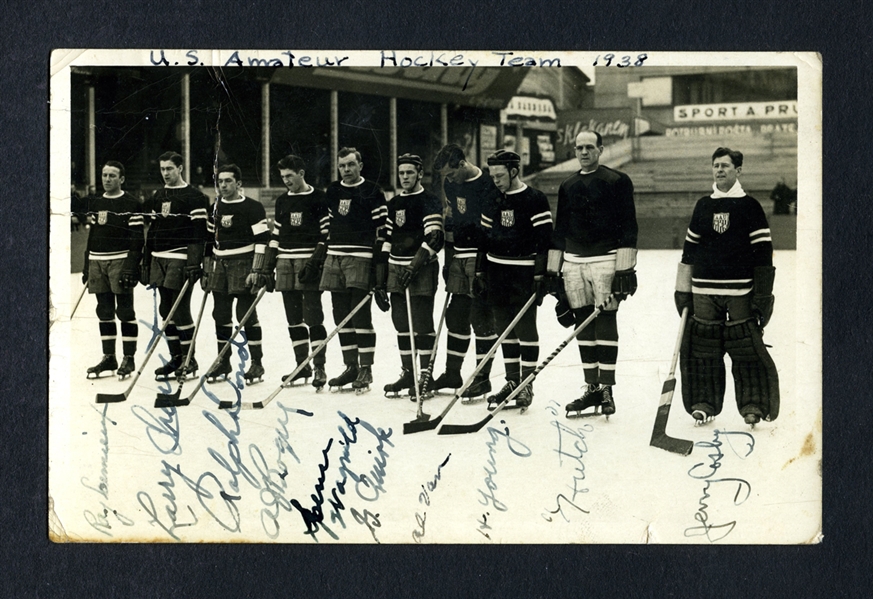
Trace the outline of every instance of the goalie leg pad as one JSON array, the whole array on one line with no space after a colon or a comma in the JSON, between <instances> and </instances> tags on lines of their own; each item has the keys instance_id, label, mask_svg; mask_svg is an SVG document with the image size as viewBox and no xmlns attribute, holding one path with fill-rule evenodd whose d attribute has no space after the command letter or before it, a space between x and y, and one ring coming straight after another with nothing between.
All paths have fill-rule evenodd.
<instances>
[{"instance_id":1,"label":"goalie leg pad","mask_svg":"<svg viewBox=\"0 0 873 599\"><path fill-rule=\"evenodd\" d=\"M705 324L692 319L686 327L680 351L680 363L683 403L687 413L691 414L696 409L700 409L701 405L708 406L710 414L714 416L722 411L726 382L724 360L723 323Z\"/></svg>"},{"instance_id":2,"label":"goalie leg pad","mask_svg":"<svg viewBox=\"0 0 873 599\"><path fill-rule=\"evenodd\" d=\"M724 333L725 347L732 360L732 372L735 383L737 405L741 415L753 413L770 420L776 420L779 412L779 394L778 375L775 365L763 341L761 332L753 320L749 320L736 325L726 327Z\"/></svg>"}]
</instances>

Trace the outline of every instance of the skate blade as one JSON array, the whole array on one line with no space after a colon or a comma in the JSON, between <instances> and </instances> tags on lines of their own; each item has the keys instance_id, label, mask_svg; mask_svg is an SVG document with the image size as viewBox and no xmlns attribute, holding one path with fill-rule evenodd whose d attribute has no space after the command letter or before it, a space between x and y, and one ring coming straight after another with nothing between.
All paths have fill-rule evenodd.
<instances>
[{"instance_id":1,"label":"skate blade","mask_svg":"<svg viewBox=\"0 0 873 599\"><path fill-rule=\"evenodd\" d=\"M334 386L330 387L330 393L347 393L352 392L357 390L355 388L342 386L338 387L332 387Z\"/></svg>"},{"instance_id":2,"label":"skate blade","mask_svg":"<svg viewBox=\"0 0 873 599\"><path fill-rule=\"evenodd\" d=\"M246 378L245 380L247 386L251 386L263 382L263 378L258 376L255 380L255 378L250 379Z\"/></svg>"},{"instance_id":3,"label":"skate blade","mask_svg":"<svg viewBox=\"0 0 873 599\"><path fill-rule=\"evenodd\" d=\"M323 393L324 391L324 386L314 386L315 392L318 393Z\"/></svg>"},{"instance_id":4,"label":"skate blade","mask_svg":"<svg viewBox=\"0 0 873 599\"><path fill-rule=\"evenodd\" d=\"M597 407L594 412L570 411L566 411L566 418L570 419L585 418L594 417L602 415L602 413Z\"/></svg>"},{"instance_id":5,"label":"skate blade","mask_svg":"<svg viewBox=\"0 0 873 599\"><path fill-rule=\"evenodd\" d=\"M361 395L370 391L371 390L369 386L367 387L354 389L357 395Z\"/></svg>"},{"instance_id":6,"label":"skate blade","mask_svg":"<svg viewBox=\"0 0 873 599\"><path fill-rule=\"evenodd\" d=\"M228 381L229 379L227 374L223 374L217 376L209 377L208 376L206 380L207 384L215 384L215 383Z\"/></svg>"},{"instance_id":7,"label":"skate blade","mask_svg":"<svg viewBox=\"0 0 873 599\"><path fill-rule=\"evenodd\" d=\"M507 404L501 410L520 410L522 414L529 406L520 406L516 404L511 405ZM500 404L489 404L488 411L491 412L497 409Z\"/></svg>"},{"instance_id":8,"label":"skate blade","mask_svg":"<svg viewBox=\"0 0 873 599\"><path fill-rule=\"evenodd\" d=\"M481 403L485 401L487 396L483 395L482 396L461 398L461 405L470 405L477 404Z\"/></svg>"},{"instance_id":9,"label":"skate blade","mask_svg":"<svg viewBox=\"0 0 873 599\"><path fill-rule=\"evenodd\" d=\"M694 425L698 427L713 422L715 419L715 417L711 417L701 420L695 419L695 423Z\"/></svg>"},{"instance_id":10,"label":"skate blade","mask_svg":"<svg viewBox=\"0 0 873 599\"><path fill-rule=\"evenodd\" d=\"M118 374L117 376L119 381L127 380L125 379L130 378L131 374L132 373L127 373L125 374Z\"/></svg>"},{"instance_id":11,"label":"skate blade","mask_svg":"<svg viewBox=\"0 0 873 599\"><path fill-rule=\"evenodd\" d=\"M112 370L110 371L101 371L100 373L94 372L90 372L86 374L86 379L97 379L102 378L102 373L105 372L110 372L110 377L116 371Z\"/></svg>"}]
</instances>

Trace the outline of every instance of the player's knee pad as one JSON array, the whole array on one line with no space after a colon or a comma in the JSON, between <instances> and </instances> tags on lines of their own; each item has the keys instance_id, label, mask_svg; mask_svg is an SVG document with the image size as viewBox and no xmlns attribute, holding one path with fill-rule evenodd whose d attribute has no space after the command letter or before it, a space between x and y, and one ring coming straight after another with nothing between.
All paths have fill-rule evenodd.
<instances>
[{"instance_id":1,"label":"player's knee pad","mask_svg":"<svg viewBox=\"0 0 873 599\"><path fill-rule=\"evenodd\" d=\"M722 408L726 382L724 360L723 323L707 324L691 320L684 331L680 354L680 369L682 381L683 404L687 412L691 414L696 404L707 404L712 407L713 415L719 414Z\"/></svg>"},{"instance_id":2,"label":"player's knee pad","mask_svg":"<svg viewBox=\"0 0 873 599\"><path fill-rule=\"evenodd\" d=\"M104 321L115 320L115 314L113 294L108 293L106 294L97 294L97 301L96 314L99 320Z\"/></svg>"},{"instance_id":3,"label":"player's knee pad","mask_svg":"<svg viewBox=\"0 0 873 599\"><path fill-rule=\"evenodd\" d=\"M737 405L741 414L758 413L761 417L775 420L779 412L779 397L778 374L774 363L763 341L761 332L752 319L736 325L726 327L724 333L725 348L731 358L733 375L735 384Z\"/></svg>"},{"instance_id":4,"label":"player's knee pad","mask_svg":"<svg viewBox=\"0 0 873 599\"><path fill-rule=\"evenodd\" d=\"M132 302L129 304L124 304L120 303L116 308L115 313L118 319L123 322L130 322L136 320L135 311Z\"/></svg>"},{"instance_id":5,"label":"player's knee pad","mask_svg":"<svg viewBox=\"0 0 873 599\"><path fill-rule=\"evenodd\" d=\"M450 331L462 334L468 334L470 329L469 320L470 305L469 298L462 296L454 296L446 311L445 324Z\"/></svg>"}]
</instances>

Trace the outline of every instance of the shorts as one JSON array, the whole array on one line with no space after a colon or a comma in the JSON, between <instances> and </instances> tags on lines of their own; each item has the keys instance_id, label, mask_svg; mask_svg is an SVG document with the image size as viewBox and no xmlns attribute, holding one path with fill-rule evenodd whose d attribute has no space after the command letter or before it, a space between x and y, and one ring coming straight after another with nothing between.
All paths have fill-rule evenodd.
<instances>
[{"instance_id":1,"label":"shorts","mask_svg":"<svg viewBox=\"0 0 873 599\"><path fill-rule=\"evenodd\" d=\"M305 284L299 282L298 275L304 268L308 261L308 258L281 258L276 260L276 291L319 291L319 281Z\"/></svg>"},{"instance_id":2,"label":"shorts","mask_svg":"<svg viewBox=\"0 0 873 599\"><path fill-rule=\"evenodd\" d=\"M251 293L250 288L246 286L246 280L252 269L252 257L249 253L246 257L224 259L213 257L212 262L212 270L208 273L206 287L207 291L237 295Z\"/></svg>"},{"instance_id":3,"label":"shorts","mask_svg":"<svg viewBox=\"0 0 873 599\"><path fill-rule=\"evenodd\" d=\"M325 262L319 287L321 291L342 292L352 288L361 289L367 291L371 290L371 259L352 256L344 256L328 255Z\"/></svg>"},{"instance_id":4,"label":"shorts","mask_svg":"<svg viewBox=\"0 0 873 599\"><path fill-rule=\"evenodd\" d=\"M449 266L449 273L446 285L446 289L448 293L472 296L472 282L475 276L476 257L468 258L453 258Z\"/></svg>"},{"instance_id":5,"label":"shorts","mask_svg":"<svg viewBox=\"0 0 873 599\"><path fill-rule=\"evenodd\" d=\"M126 259L105 260L98 260L92 259L89 261L88 284L89 293L93 294L106 293L110 292L114 294L132 294L133 290L122 287L120 280L121 275L124 265Z\"/></svg>"},{"instance_id":6,"label":"shorts","mask_svg":"<svg viewBox=\"0 0 873 599\"><path fill-rule=\"evenodd\" d=\"M562 269L565 291L570 307L574 309L586 306L599 306L609 297L612 291L612 283L615 271L615 260L606 260L606 261L578 263L565 261ZM618 302L613 298L606 306L605 310L617 310Z\"/></svg>"},{"instance_id":7,"label":"shorts","mask_svg":"<svg viewBox=\"0 0 873 599\"><path fill-rule=\"evenodd\" d=\"M411 281L408 287L410 296L435 296L437 290L439 278L439 263L435 259L434 261L422 267L416 275ZM397 281L397 273L405 268L402 266L388 263L388 270L387 291L390 293L405 293L404 289L400 287Z\"/></svg>"},{"instance_id":8,"label":"shorts","mask_svg":"<svg viewBox=\"0 0 873 599\"><path fill-rule=\"evenodd\" d=\"M711 295L693 294L694 320L706 324L721 324L727 322L728 326L742 323L752 319L751 301L752 293L740 296Z\"/></svg>"},{"instance_id":9,"label":"shorts","mask_svg":"<svg viewBox=\"0 0 873 599\"><path fill-rule=\"evenodd\" d=\"M534 275L534 266L515 266L489 262L488 267L488 286L487 299L490 304L505 306L517 304L523 305L531 296L534 291L533 279Z\"/></svg>"},{"instance_id":10,"label":"shorts","mask_svg":"<svg viewBox=\"0 0 873 599\"><path fill-rule=\"evenodd\" d=\"M153 257L151 262L149 284L169 289L180 290L187 279L187 276L184 270L187 264L187 259L174 259Z\"/></svg>"}]
</instances>

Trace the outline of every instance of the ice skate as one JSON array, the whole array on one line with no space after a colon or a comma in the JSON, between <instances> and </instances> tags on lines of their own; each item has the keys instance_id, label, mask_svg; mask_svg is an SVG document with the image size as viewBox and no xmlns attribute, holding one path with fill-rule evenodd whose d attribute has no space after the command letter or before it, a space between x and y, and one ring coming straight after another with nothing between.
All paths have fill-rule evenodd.
<instances>
[{"instance_id":1,"label":"ice skate","mask_svg":"<svg viewBox=\"0 0 873 599\"><path fill-rule=\"evenodd\" d=\"M303 379L303 384L305 385L309 378L312 376L313 372L312 368L307 363L292 379L290 374L282 376L282 382L286 387L295 386L294 383L299 380Z\"/></svg>"},{"instance_id":2,"label":"ice skate","mask_svg":"<svg viewBox=\"0 0 873 599\"><path fill-rule=\"evenodd\" d=\"M372 374L372 370L371 366L361 366L358 370L357 378L352 384L352 386L355 390L356 394L362 394L370 390L370 385L373 381Z\"/></svg>"},{"instance_id":3,"label":"ice skate","mask_svg":"<svg viewBox=\"0 0 873 599\"><path fill-rule=\"evenodd\" d=\"M96 365L87 369L86 378L90 379L92 374L95 376L92 378L100 378L102 372L107 371L111 372L117 370L118 366L117 360L115 356L110 354L104 354L100 362Z\"/></svg>"},{"instance_id":4,"label":"ice skate","mask_svg":"<svg viewBox=\"0 0 873 599\"><path fill-rule=\"evenodd\" d=\"M266 373L260 361L253 361L250 366L248 371L245 373L244 378L248 385L253 385L260 382L263 382L263 375Z\"/></svg>"},{"instance_id":5,"label":"ice skate","mask_svg":"<svg viewBox=\"0 0 873 599\"><path fill-rule=\"evenodd\" d=\"M601 410L608 420L610 416L616 412L614 399L612 393L612 387L608 385L605 385L600 388L600 393L602 397Z\"/></svg>"},{"instance_id":6,"label":"ice skate","mask_svg":"<svg viewBox=\"0 0 873 599\"><path fill-rule=\"evenodd\" d=\"M195 358L192 356L188 363L187 368L183 362L175 372L176 380L183 381L192 378L196 378L199 366Z\"/></svg>"},{"instance_id":7,"label":"ice skate","mask_svg":"<svg viewBox=\"0 0 873 599\"><path fill-rule=\"evenodd\" d=\"M566 418L574 418L594 416L599 415L601 407L603 404L603 399L601 391L596 384L589 384L581 397L571 402L565 406L566 414ZM593 412L582 413L590 407L595 407Z\"/></svg>"},{"instance_id":8,"label":"ice skate","mask_svg":"<svg viewBox=\"0 0 873 599\"><path fill-rule=\"evenodd\" d=\"M412 371L406 368L403 368L398 380L393 383L386 384L384 387L385 397L395 398L399 397L400 393L407 391L414 385L414 376Z\"/></svg>"},{"instance_id":9,"label":"ice skate","mask_svg":"<svg viewBox=\"0 0 873 599\"><path fill-rule=\"evenodd\" d=\"M134 362L133 356L125 355L127 356L123 356L120 366L117 368L116 373L120 381L129 377L136 369Z\"/></svg>"},{"instance_id":10,"label":"ice skate","mask_svg":"<svg viewBox=\"0 0 873 599\"><path fill-rule=\"evenodd\" d=\"M217 364L213 365L211 369L206 373L207 383L213 384L222 380L227 380L228 376L232 371L232 368L229 359L222 359L222 361Z\"/></svg>"},{"instance_id":11,"label":"ice skate","mask_svg":"<svg viewBox=\"0 0 873 599\"><path fill-rule=\"evenodd\" d=\"M155 381L165 381L170 379L184 363L184 356L176 354L172 356L170 360L160 367L155 370Z\"/></svg>"},{"instance_id":12,"label":"ice skate","mask_svg":"<svg viewBox=\"0 0 873 599\"><path fill-rule=\"evenodd\" d=\"M759 415L755 413L749 413L744 416L744 420L746 424L750 425L750 428L754 430L756 425L761 419Z\"/></svg>"},{"instance_id":13,"label":"ice skate","mask_svg":"<svg viewBox=\"0 0 873 599\"><path fill-rule=\"evenodd\" d=\"M519 383L513 380L508 380L504 386L496 393L487 397L488 405L488 410L492 411L509 396Z\"/></svg>"},{"instance_id":14,"label":"ice skate","mask_svg":"<svg viewBox=\"0 0 873 599\"><path fill-rule=\"evenodd\" d=\"M518 409L520 414L525 413L532 402L533 394L532 385L528 384L520 390L512 400L505 405L503 409ZM489 410L494 408L490 405L489 405Z\"/></svg>"},{"instance_id":15,"label":"ice skate","mask_svg":"<svg viewBox=\"0 0 873 599\"><path fill-rule=\"evenodd\" d=\"M316 366L313 371L313 375L311 384L315 388L317 392L321 392L327 381L326 373L323 366Z\"/></svg>"},{"instance_id":16,"label":"ice skate","mask_svg":"<svg viewBox=\"0 0 873 599\"><path fill-rule=\"evenodd\" d=\"M347 364L346 369L342 374L329 380L328 385L332 393L343 391L344 386L356 381L358 374L358 368L356 364Z\"/></svg>"},{"instance_id":17,"label":"ice skate","mask_svg":"<svg viewBox=\"0 0 873 599\"><path fill-rule=\"evenodd\" d=\"M695 426L699 426L714 420L715 416L710 413L708 409L694 409L692 412L692 416L695 420Z\"/></svg>"},{"instance_id":18,"label":"ice skate","mask_svg":"<svg viewBox=\"0 0 873 599\"><path fill-rule=\"evenodd\" d=\"M476 376L471 384L462 394L461 403L468 404L478 403L485 400L487 395L492 389L490 379L488 375L484 375L480 372Z\"/></svg>"},{"instance_id":19,"label":"ice skate","mask_svg":"<svg viewBox=\"0 0 873 599\"><path fill-rule=\"evenodd\" d=\"M418 387L420 398L424 401L432 399L434 396L434 392L432 391L433 379L428 371L421 375ZM410 401L417 402L417 399L415 395L415 390L410 384L409 393Z\"/></svg>"},{"instance_id":20,"label":"ice skate","mask_svg":"<svg viewBox=\"0 0 873 599\"><path fill-rule=\"evenodd\" d=\"M435 392L444 389L457 389L463 386L463 381L459 370L448 370L432 382L431 391Z\"/></svg>"}]
</instances>

